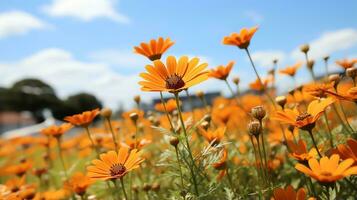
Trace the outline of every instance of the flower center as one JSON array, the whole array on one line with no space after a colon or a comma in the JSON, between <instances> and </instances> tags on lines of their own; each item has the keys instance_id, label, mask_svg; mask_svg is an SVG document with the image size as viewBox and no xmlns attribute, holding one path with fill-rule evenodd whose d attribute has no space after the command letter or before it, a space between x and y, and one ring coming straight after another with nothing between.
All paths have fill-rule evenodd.
<instances>
[{"instance_id":1,"label":"flower center","mask_svg":"<svg viewBox=\"0 0 357 200\"><path fill-rule=\"evenodd\" d=\"M110 171L110 175L112 176L116 176L124 174L126 171L126 169L124 165L119 163L117 164L115 164L111 166Z\"/></svg>"},{"instance_id":2,"label":"flower center","mask_svg":"<svg viewBox=\"0 0 357 200\"><path fill-rule=\"evenodd\" d=\"M166 88L168 89L172 89L176 90L181 88L186 85L185 84L181 77L176 74L174 74L166 78Z\"/></svg>"},{"instance_id":3,"label":"flower center","mask_svg":"<svg viewBox=\"0 0 357 200\"><path fill-rule=\"evenodd\" d=\"M333 174L330 172L321 172L321 175L324 176L331 176Z\"/></svg>"},{"instance_id":4,"label":"flower center","mask_svg":"<svg viewBox=\"0 0 357 200\"><path fill-rule=\"evenodd\" d=\"M296 117L296 121L302 121L307 118L312 116L310 115L312 114L310 114L306 112L305 112L303 113L302 113Z\"/></svg>"},{"instance_id":5,"label":"flower center","mask_svg":"<svg viewBox=\"0 0 357 200\"><path fill-rule=\"evenodd\" d=\"M152 62L153 61L160 59L162 55L160 54L156 54L149 56L149 58Z\"/></svg>"}]
</instances>

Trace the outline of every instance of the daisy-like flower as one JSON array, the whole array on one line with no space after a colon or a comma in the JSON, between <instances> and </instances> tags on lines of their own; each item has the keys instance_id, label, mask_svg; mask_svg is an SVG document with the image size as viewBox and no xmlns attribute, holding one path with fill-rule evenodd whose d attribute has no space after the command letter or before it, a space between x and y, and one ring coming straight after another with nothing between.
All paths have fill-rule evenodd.
<instances>
[{"instance_id":1,"label":"daisy-like flower","mask_svg":"<svg viewBox=\"0 0 357 200\"><path fill-rule=\"evenodd\" d=\"M249 29L245 28L241 29L240 33L233 33L223 38L223 44L227 45L231 45L239 47L240 49L244 49L248 48L251 39L257 30L259 28L256 26Z\"/></svg>"},{"instance_id":2,"label":"daisy-like flower","mask_svg":"<svg viewBox=\"0 0 357 200\"><path fill-rule=\"evenodd\" d=\"M309 84L303 87L303 91L308 94L314 97L320 98L324 98L328 96L329 94L333 93L334 86L334 82L329 82L331 83L317 83Z\"/></svg>"},{"instance_id":3,"label":"daisy-like flower","mask_svg":"<svg viewBox=\"0 0 357 200\"><path fill-rule=\"evenodd\" d=\"M141 73L140 76L145 80L139 82L142 91L165 91L173 93L177 93L192 86L200 83L208 79L208 73L205 69L208 64L206 63L199 64L199 58L194 58L189 60L187 56L180 57L178 62L174 56L169 56L166 61L166 65L159 60L155 60L153 65L147 65L146 67L147 73Z\"/></svg>"},{"instance_id":4,"label":"daisy-like flower","mask_svg":"<svg viewBox=\"0 0 357 200\"><path fill-rule=\"evenodd\" d=\"M357 64L357 59L349 59L351 60L347 59L345 59L341 60L335 61L337 62L335 63L341 67L346 70L346 69L351 68L353 67L356 62Z\"/></svg>"},{"instance_id":5,"label":"daisy-like flower","mask_svg":"<svg viewBox=\"0 0 357 200\"><path fill-rule=\"evenodd\" d=\"M334 154L329 158L325 156L320 159L319 163L317 159L313 158L312 158L308 161L309 167L299 163L295 165L295 168L299 171L307 175L320 182L325 183L332 183L339 180L349 176L357 174L357 166L352 167L350 166L354 163L353 159L348 159L344 160L340 163L339 164L340 156L336 154Z\"/></svg>"},{"instance_id":6,"label":"daisy-like flower","mask_svg":"<svg viewBox=\"0 0 357 200\"><path fill-rule=\"evenodd\" d=\"M311 101L308 107L306 112L299 112L296 108L293 110L289 109L285 109L282 111L277 111L274 117L273 118L278 121L282 123L291 125L303 130L309 131L313 129L315 126L316 121L320 118L324 111L327 107L335 102L335 100L331 98L326 98L324 99Z\"/></svg>"},{"instance_id":7,"label":"daisy-like flower","mask_svg":"<svg viewBox=\"0 0 357 200\"><path fill-rule=\"evenodd\" d=\"M210 73L207 75L210 77L222 80L226 80L229 75L230 72L234 64L234 62L232 61L228 63L227 66L220 65L215 68L216 69L211 69Z\"/></svg>"},{"instance_id":8,"label":"daisy-like flower","mask_svg":"<svg viewBox=\"0 0 357 200\"><path fill-rule=\"evenodd\" d=\"M274 189L273 193L274 195L274 199L277 200L305 200L306 198L306 192L304 188L301 188L296 192L292 186L290 185L285 188L286 189L282 188L278 188Z\"/></svg>"},{"instance_id":9,"label":"daisy-like flower","mask_svg":"<svg viewBox=\"0 0 357 200\"><path fill-rule=\"evenodd\" d=\"M357 140L350 138L347 140L347 144L341 144L337 146L337 148L332 150L333 153L338 154L339 154L342 159L349 159L349 158L353 159L355 164L357 164Z\"/></svg>"},{"instance_id":10,"label":"daisy-like flower","mask_svg":"<svg viewBox=\"0 0 357 200\"><path fill-rule=\"evenodd\" d=\"M286 68L279 70L279 73L282 74L287 75L293 77L294 77L297 71L302 65L302 63L301 62L297 62L297 63L291 66L287 66Z\"/></svg>"},{"instance_id":11,"label":"daisy-like flower","mask_svg":"<svg viewBox=\"0 0 357 200\"><path fill-rule=\"evenodd\" d=\"M217 170L225 170L226 168L227 162L226 164L227 158L227 150L225 149L223 149L221 153L221 157L220 160L216 161L218 162L212 163L213 168L215 168Z\"/></svg>"},{"instance_id":12,"label":"daisy-like flower","mask_svg":"<svg viewBox=\"0 0 357 200\"><path fill-rule=\"evenodd\" d=\"M306 142L300 139L297 144L290 140L287 141L287 144L290 150L291 151L289 155L293 158L300 162L306 162L310 159L315 157L317 154L316 150L314 149L313 149L309 151L308 152Z\"/></svg>"},{"instance_id":13,"label":"daisy-like flower","mask_svg":"<svg viewBox=\"0 0 357 200\"><path fill-rule=\"evenodd\" d=\"M70 190L79 195L82 196L86 193L87 188L93 183L93 180L91 179L87 176L80 172L77 172L70 178L68 182L65 183L65 186L69 188Z\"/></svg>"},{"instance_id":14,"label":"daisy-like flower","mask_svg":"<svg viewBox=\"0 0 357 200\"><path fill-rule=\"evenodd\" d=\"M207 130L207 131L200 127L200 132L208 142L214 146L220 143L224 136L226 129L225 127L220 127L215 130L216 131Z\"/></svg>"},{"instance_id":15,"label":"daisy-like flower","mask_svg":"<svg viewBox=\"0 0 357 200\"><path fill-rule=\"evenodd\" d=\"M141 43L140 46L135 46L134 48L134 52L138 54L140 54L146 57L152 61L160 59L163 53L175 43L169 39L171 38L166 38L165 40L161 37L160 36L157 40L153 39L148 43Z\"/></svg>"},{"instance_id":16,"label":"daisy-like flower","mask_svg":"<svg viewBox=\"0 0 357 200\"><path fill-rule=\"evenodd\" d=\"M144 159L140 158L137 149L134 149L129 152L128 148L123 147L118 150L118 153L114 151L110 151L106 153L100 154L100 159L96 159L92 161L92 166L87 167L88 175L91 178L95 180L110 180L119 179L126 175L129 172L139 167L140 163L144 161Z\"/></svg>"},{"instance_id":17,"label":"daisy-like flower","mask_svg":"<svg viewBox=\"0 0 357 200\"><path fill-rule=\"evenodd\" d=\"M94 119L100 112L100 111L98 108L90 111L86 111L80 114L77 114L70 116L65 117L64 120L72 124L77 126L81 126L86 127L90 125Z\"/></svg>"},{"instance_id":18,"label":"daisy-like flower","mask_svg":"<svg viewBox=\"0 0 357 200\"><path fill-rule=\"evenodd\" d=\"M73 126L72 124L68 123L64 123L59 126L53 125L48 127L41 130L41 133L47 136L52 136L56 138L58 138L62 136L65 133L70 130Z\"/></svg>"},{"instance_id":19,"label":"daisy-like flower","mask_svg":"<svg viewBox=\"0 0 357 200\"><path fill-rule=\"evenodd\" d=\"M166 106L166 111L170 113L177 109L177 105L175 99L169 99L165 104L165 106L161 103L156 104L155 107L156 110L161 112L165 112L165 108Z\"/></svg>"},{"instance_id":20,"label":"daisy-like flower","mask_svg":"<svg viewBox=\"0 0 357 200\"><path fill-rule=\"evenodd\" d=\"M263 78L262 83L258 80L260 79L256 79L255 81L250 83L249 86L252 90L260 91L264 91L267 88L269 81L268 79L264 79ZM262 84L263 82L263 86Z\"/></svg>"}]
</instances>

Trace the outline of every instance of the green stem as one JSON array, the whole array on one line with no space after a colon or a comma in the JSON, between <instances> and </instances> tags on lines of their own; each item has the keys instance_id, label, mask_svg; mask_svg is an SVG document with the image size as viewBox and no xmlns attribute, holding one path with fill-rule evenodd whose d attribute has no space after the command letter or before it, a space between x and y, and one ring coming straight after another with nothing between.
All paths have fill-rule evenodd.
<instances>
[{"instance_id":1,"label":"green stem","mask_svg":"<svg viewBox=\"0 0 357 200\"><path fill-rule=\"evenodd\" d=\"M84 126L85 129L88 137L91 142L92 148L93 149L96 151L97 157L99 157L99 151L92 138L90 133L89 128L88 126Z\"/></svg>"},{"instance_id":2,"label":"green stem","mask_svg":"<svg viewBox=\"0 0 357 200\"><path fill-rule=\"evenodd\" d=\"M192 119L194 123L195 121L194 110L194 106L192 100L192 99L188 91L188 89L186 89L185 92L187 97L189 101L190 106L192 113Z\"/></svg>"},{"instance_id":3,"label":"green stem","mask_svg":"<svg viewBox=\"0 0 357 200\"><path fill-rule=\"evenodd\" d=\"M263 153L261 153L260 142L259 137L260 136L256 137L258 149L259 158L260 162L260 165L262 162L264 166L264 163L263 158L261 154ZM261 164L263 175L264 173L264 183L267 183L267 174L265 165L264 168Z\"/></svg>"},{"instance_id":4,"label":"green stem","mask_svg":"<svg viewBox=\"0 0 357 200\"><path fill-rule=\"evenodd\" d=\"M56 136L57 142L58 151L61 163L63 167L64 172L67 179L69 178L68 176L67 169L65 165L65 164L62 152L61 145L61 138L57 137Z\"/></svg>"},{"instance_id":5,"label":"green stem","mask_svg":"<svg viewBox=\"0 0 357 200\"><path fill-rule=\"evenodd\" d=\"M128 200L127 194L125 190L125 186L123 180L123 178L120 178L120 181L123 193L125 197L125 200Z\"/></svg>"},{"instance_id":6,"label":"green stem","mask_svg":"<svg viewBox=\"0 0 357 200\"><path fill-rule=\"evenodd\" d=\"M171 129L174 133L176 133L174 128L169 114L166 108L166 104L163 98L162 92L160 92L160 94L161 102L164 108L165 112L166 115L170 125Z\"/></svg>"},{"instance_id":7,"label":"green stem","mask_svg":"<svg viewBox=\"0 0 357 200\"><path fill-rule=\"evenodd\" d=\"M249 51L248 48L245 48L245 50L249 58L251 64L253 68L257 78L260 83L263 88L264 86L264 85L259 75L252 59ZM274 107L276 110L276 106L274 101L266 89L267 88L264 88L264 92L265 94L268 98L271 103Z\"/></svg>"},{"instance_id":8,"label":"green stem","mask_svg":"<svg viewBox=\"0 0 357 200\"><path fill-rule=\"evenodd\" d=\"M317 144L315 140L313 135L312 130L308 130L308 132L312 140L314 146L320 158L322 158L322 156L317 146Z\"/></svg>"},{"instance_id":9,"label":"green stem","mask_svg":"<svg viewBox=\"0 0 357 200\"><path fill-rule=\"evenodd\" d=\"M119 147L116 139L114 130L112 126L110 118L109 117L107 118L106 119L109 126L110 131L112 135L113 140L115 147L116 151L118 151Z\"/></svg>"},{"instance_id":10,"label":"green stem","mask_svg":"<svg viewBox=\"0 0 357 200\"><path fill-rule=\"evenodd\" d=\"M177 147L175 147L175 150L178 164L179 168L180 176L181 183L181 187L184 188L183 176L181 166L181 162L180 161Z\"/></svg>"},{"instance_id":11,"label":"green stem","mask_svg":"<svg viewBox=\"0 0 357 200\"><path fill-rule=\"evenodd\" d=\"M333 140L333 136L331 130L331 128L330 128L327 116L326 111L323 112L324 116L325 122L329 135L329 139L331 148L335 147L334 146Z\"/></svg>"},{"instance_id":12,"label":"green stem","mask_svg":"<svg viewBox=\"0 0 357 200\"><path fill-rule=\"evenodd\" d=\"M186 143L188 152L193 166L195 166L195 162L193 157L192 154L188 139L186 128L184 124L184 120L183 119L181 110L180 105L178 93L174 93L175 98L177 106L177 109L179 114L179 118L181 123L182 129L184 133ZM193 168L194 167L190 166L190 169L192 177L194 184L195 192L198 197L199 195L198 186L197 184L196 177L194 173Z\"/></svg>"}]
</instances>

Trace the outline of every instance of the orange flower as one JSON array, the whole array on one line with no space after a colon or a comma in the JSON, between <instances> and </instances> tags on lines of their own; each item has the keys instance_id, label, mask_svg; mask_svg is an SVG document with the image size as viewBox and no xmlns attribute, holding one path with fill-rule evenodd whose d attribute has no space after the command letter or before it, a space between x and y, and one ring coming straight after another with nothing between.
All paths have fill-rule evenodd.
<instances>
[{"instance_id":1,"label":"orange flower","mask_svg":"<svg viewBox=\"0 0 357 200\"><path fill-rule=\"evenodd\" d=\"M121 178L129 172L134 169L138 168L140 163L144 161L143 159L139 157L139 154L135 148L129 152L128 148L123 147L118 150L118 153L114 151L110 151L106 153L100 154L100 160L96 159L92 161L93 165L88 167L87 166L88 176L93 179L106 180L111 180Z\"/></svg>"},{"instance_id":2,"label":"orange flower","mask_svg":"<svg viewBox=\"0 0 357 200\"><path fill-rule=\"evenodd\" d=\"M300 139L297 144L290 140L287 141L287 144L290 150L291 151L289 155L295 159L300 162L306 162L310 159L315 157L317 154L317 153L315 149L313 149L309 151L308 152L306 142Z\"/></svg>"},{"instance_id":3,"label":"orange flower","mask_svg":"<svg viewBox=\"0 0 357 200\"><path fill-rule=\"evenodd\" d=\"M311 177L320 182L325 183L329 183L334 182L348 176L355 174L357 174L357 166L353 167L350 166L354 163L353 159L348 159L344 160L340 163L339 164L340 157L338 154L334 154L329 158L325 156L321 158L319 163L316 158L313 158L309 159L308 163L310 168L304 165L299 163L295 165L295 168L299 171Z\"/></svg>"},{"instance_id":4,"label":"orange flower","mask_svg":"<svg viewBox=\"0 0 357 200\"><path fill-rule=\"evenodd\" d=\"M238 47L242 49L246 49L249 46L250 42L251 39L258 28L257 26L256 26L249 29L245 28L241 29L240 33L233 33L230 35L223 38L223 44L228 45L233 45Z\"/></svg>"},{"instance_id":5,"label":"orange flower","mask_svg":"<svg viewBox=\"0 0 357 200\"><path fill-rule=\"evenodd\" d=\"M20 177L21 176L23 176L26 172L32 168L32 162L28 161L24 161L24 162L19 163L21 164L13 165L9 166L5 168L5 171L9 174L14 174Z\"/></svg>"},{"instance_id":6,"label":"orange flower","mask_svg":"<svg viewBox=\"0 0 357 200\"><path fill-rule=\"evenodd\" d=\"M331 98L324 98L326 99L319 100L315 100L313 101L308 105L307 112L303 112L301 113L295 108L294 110L288 109L283 110L285 111L277 111L275 116L273 118L278 121L282 123L287 124L294 126L303 130L310 130L315 127L315 123L320 117L328 106L334 103L335 100Z\"/></svg>"},{"instance_id":7,"label":"orange flower","mask_svg":"<svg viewBox=\"0 0 357 200\"><path fill-rule=\"evenodd\" d=\"M78 114L70 116L65 117L64 120L71 123L71 124L79 126L85 126L83 127L89 126L89 125L93 120L100 112L99 108L89 111L86 111L80 114Z\"/></svg>"},{"instance_id":8,"label":"orange flower","mask_svg":"<svg viewBox=\"0 0 357 200\"><path fill-rule=\"evenodd\" d=\"M344 60L340 60L336 61L336 65L337 64L346 70L346 69L351 68L353 67L356 62L357 64L357 59L353 59L347 60L349 59L342 59Z\"/></svg>"},{"instance_id":9,"label":"orange flower","mask_svg":"<svg viewBox=\"0 0 357 200\"><path fill-rule=\"evenodd\" d=\"M209 72L208 76L211 77L222 80L226 80L234 64L234 61L230 61L232 62L229 62L227 66L220 65L215 68L216 69L211 69L210 74Z\"/></svg>"},{"instance_id":10,"label":"orange flower","mask_svg":"<svg viewBox=\"0 0 357 200\"><path fill-rule=\"evenodd\" d=\"M80 172L77 172L70 178L68 182L66 182L66 186L71 190L77 194L81 196L83 196L86 192L87 189L93 182L94 181L87 176Z\"/></svg>"},{"instance_id":11,"label":"orange flower","mask_svg":"<svg viewBox=\"0 0 357 200\"><path fill-rule=\"evenodd\" d=\"M269 79L262 79L263 86L261 83L259 80L260 79L256 79L255 81L250 83L249 86L252 90L260 91L264 91L267 87L269 81L267 80Z\"/></svg>"},{"instance_id":12,"label":"orange flower","mask_svg":"<svg viewBox=\"0 0 357 200\"><path fill-rule=\"evenodd\" d=\"M274 189L273 194L274 192L274 199L277 200L305 200L306 196L306 192L304 188L300 188L296 193L294 189L291 185L290 185L285 188L286 189L282 188L278 188Z\"/></svg>"},{"instance_id":13,"label":"orange flower","mask_svg":"<svg viewBox=\"0 0 357 200\"><path fill-rule=\"evenodd\" d=\"M216 131L207 130L207 131L200 127L200 129L199 127L201 133L208 142L214 146L215 145L219 144L223 138L225 133L226 129L225 127L220 127L215 130Z\"/></svg>"},{"instance_id":14,"label":"orange flower","mask_svg":"<svg viewBox=\"0 0 357 200\"><path fill-rule=\"evenodd\" d=\"M225 170L226 168L227 154L227 150L225 149L223 149L221 153L221 159L217 162L212 164L213 168L214 168L218 170Z\"/></svg>"},{"instance_id":15,"label":"orange flower","mask_svg":"<svg viewBox=\"0 0 357 200\"><path fill-rule=\"evenodd\" d=\"M62 136L65 132L69 131L73 126L69 123L64 123L59 126L53 125L48 127L41 130L41 133L48 136L53 136L57 138Z\"/></svg>"},{"instance_id":16,"label":"orange flower","mask_svg":"<svg viewBox=\"0 0 357 200\"><path fill-rule=\"evenodd\" d=\"M347 141L347 145L342 144L338 145L336 149L333 150L333 153L339 154L342 159L346 159L350 158L353 159L355 164L357 164L357 140L350 138Z\"/></svg>"},{"instance_id":17,"label":"orange flower","mask_svg":"<svg viewBox=\"0 0 357 200\"><path fill-rule=\"evenodd\" d=\"M303 87L303 91L310 95L314 97L320 98L324 98L328 96L327 95L332 93L334 92L330 91L334 89L334 82L329 82L331 83L315 83L307 85Z\"/></svg>"},{"instance_id":18,"label":"orange flower","mask_svg":"<svg viewBox=\"0 0 357 200\"><path fill-rule=\"evenodd\" d=\"M291 76L292 77L294 77L296 73L296 72L302 65L302 63L301 62L297 62L297 63L291 66L289 66L284 69L279 70L279 73Z\"/></svg>"},{"instance_id":19,"label":"orange flower","mask_svg":"<svg viewBox=\"0 0 357 200\"><path fill-rule=\"evenodd\" d=\"M192 86L204 81L208 78L208 72L204 70L207 66L207 63L199 64L199 58L194 58L189 61L187 56L183 56L177 61L174 56L169 56L166 61L166 65L159 60L154 60L154 66L150 65L146 66L147 73L141 73L140 76L145 80L139 82L142 91L167 91L173 93L177 93Z\"/></svg>"},{"instance_id":20,"label":"orange flower","mask_svg":"<svg viewBox=\"0 0 357 200\"><path fill-rule=\"evenodd\" d=\"M134 52L138 54L140 54L146 57L152 61L160 59L163 53L175 43L169 39L171 38L166 38L165 40L161 37L160 37L156 40L154 39L150 40L150 43L141 43L140 46L135 46L134 48Z\"/></svg>"},{"instance_id":21,"label":"orange flower","mask_svg":"<svg viewBox=\"0 0 357 200\"><path fill-rule=\"evenodd\" d=\"M162 103L159 103L155 105L155 109L158 111L163 112L165 112L165 108L166 107L167 112L171 113L172 112L177 109L177 105L175 99L170 99L165 103L165 107L164 106Z\"/></svg>"}]
</instances>

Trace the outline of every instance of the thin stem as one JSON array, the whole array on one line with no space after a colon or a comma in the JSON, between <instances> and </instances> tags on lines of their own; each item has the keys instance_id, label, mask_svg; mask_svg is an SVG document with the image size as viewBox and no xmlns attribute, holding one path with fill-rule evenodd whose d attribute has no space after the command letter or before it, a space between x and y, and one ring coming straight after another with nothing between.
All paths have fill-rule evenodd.
<instances>
[{"instance_id":1,"label":"thin stem","mask_svg":"<svg viewBox=\"0 0 357 200\"><path fill-rule=\"evenodd\" d=\"M236 193L235 189L231 176L229 172L229 168L226 169L227 177L228 181L232 191L233 191L234 195Z\"/></svg>"},{"instance_id":2,"label":"thin stem","mask_svg":"<svg viewBox=\"0 0 357 200\"><path fill-rule=\"evenodd\" d=\"M179 168L180 176L181 183L181 187L184 188L183 176L181 167L181 163L179 157L177 146L176 145L175 149L177 160Z\"/></svg>"},{"instance_id":3,"label":"thin stem","mask_svg":"<svg viewBox=\"0 0 357 200\"><path fill-rule=\"evenodd\" d=\"M240 103L238 98L234 92L232 88L226 79L225 82L227 86L230 91L232 96L235 100L238 106L244 111L245 111L245 110L241 104Z\"/></svg>"},{"instance_id":4,"label":"thin stem","mask_svg":"<svg viewBox=\"0 0 357 200\"><path fill-rule=\"evenodd\" d=\"M135 122L135 133L134 138L135 136L135 141L134 148L137 149L138 139L138 124L136 120Z\"/></svg>"},{"instance_id":5,"label":"thin stem","mask_svg":"<svg viewBox=\"0 0 357 200\"><path fill-rule=\"evenodd\" d=\"M265 143L263 129L262 121L260 119L259 123L260 121L260 125L262 128L261 134L261 138L263 153L264 159L266 172L267 180L268 181L270 182L270 179L268 171L268 166L267 155L265 145ZM259 139L259 135L257 139L258 141Z\"/></svg>"},{"instance_id":6,"label":"thin stem","mask_svg":"<svg viewBox=\"0 0 357 200\"><path fill-rule=\"evenodd\" d=\"M84 128L86 131L88 137L91 142L92 148L93 149L96 151L97 155L98 158L99 156L99 151L93 140L91 136L90 131L88 126L84 126Z\"/></svg>"},{"instance_id":7,"label":"thin stem","mask_svg":"<svg viewBox=\"0 0 357 200\"><path fill-rule=\"evenodd\" d=\"M192 154L188 139L186 128L184 124L184 120L183 119L181 110L180 105L178 93L174 93L175 99L176 100L177 108L179 114L179 118L181 123L182 129L184 133L186 143L188 152L191 160L192 161L192 165L195 166L195 162L193 157ZM195 192L198 197L199 195L198 186L197 184L196 177L193 170L192 166L190 166L190 169L192 177L194 184Z\"/></svg>"},{"instance_id":8,"label":"thin stem","mask_svg":"<svg viewBox=\"0 0 357 200\"><path fill-rule=\"evenodd\" d=\"M334 146L333 140L333 136L331 130L331 128L330 128L327 116L326 111L323 112L324 116L325 122L329 135L329 139L331 148L335 147Z\"/></svg>"},{"instance_id":9,"label":"thin stem","mask_svg":"<svg viewBox=\"0 0 357 200\"><path fill-rule=\"evenodd\" d=\"M256 137L258 149L259 159L260 159L260 163L263 163L264 166L264 163L263 158L261 154L263 153L261 153L260 142L259 137ZM262 171L264 175L264 182L267 183L267 174L265 165L264 167L263 167L262 165Z\"/></svg>"},{"instance_id":10,"label":"thin stem","mask_svg":"<svg viewBox=\"0 0 357 200\"><path fill-rule=\"evenodd\" d=\"M339 102L340 107L346 122L346 123L349 128L345 127L347 130L351 129L352 133L353 133L355 132L353 128L352 127L349 122L345 111L343 107L341 102ZM345 124L340 116L341 115L337 115L340 117L341 123L345 126ZM336 111L337 113L337 109L335 106ZM334 104L333 105L334 107Z\"/></svg>"},{"instance_id":11,"label":"thin stem","mask_svg":"<svg viewBox=\"0 0 357 200\"><path fill-rule=\"evenodd\" d=\"M123 180L123 178L120 178L120 181L123 193L124 193L125 199L126 200L128 200L127 194L125 190L125 186Z\"/></svg>"},{"instance_id":12,"label":"thin stem","mask_svg":"<svg viewBox=\"0 0 357 200\"><path fill-rule=\"evenodd\" d=\"M326 79L328 79L329 72L328 69L328 60L326 60L328 59L324 60L325 67Z\"/></svg>"},{"instance_id":13,"label":"thin stem","mask_svg":"<svg viewBox=\"0 0 357 200\"><path fill-rule=\"evenodd\" d=\"M187 97L189 101L190 107L192 111L192 117L194 123L195 121L194 110L194 106L192 100L192 99L188 91L188 89L186 89L185 92Z\"/></svg>"},{"instance_id":14,"label":"thin stem","mask_svg":"<svg viewBox=\"0 0 357 200\"><path fill-rule=\"evenodd\" d=\"M261 177L263 179L264 179L263 175L261 171L261 166L260 162L258 167L258 157L256 149L254 143L253 138L254 137L250 136L250 140L252 144L253 149L256 163L255 166L257 173L257 175ZM262 188L261 184L259 184L260 190L262 190Z\"/></svg>"},{"instance_id":15,"label":"thin stem","mask_svg":"<svg viewBox=\"0 0 357 200\"><path fill-rule=\"evenodd\" d=\"M107 118L106 119L109 126L110 131L112 135L113 141L115 146L116 152L119 148L119 147L116 139L114 130L112 126L110 118L109 117Z\"/></svg>"},{"instance_id":16,"label":"thin stem","mask_svg":"<svg viewBox=\"0 0 357 200\"><path fill-rule=\"evenodd\" d=\"M171 120L170 116L166 108L166 104L163 98L162 92L160 92L160 96L161 102L164 108L165 112L166 115L170 125L172 131L175 133L175 128L174 130L173 124Z\"/></svg>"},{"instance_id":17,"label":"thin stem","mask_svg":"<svg viewBox=\"0 0 357 200\"><path fill-rule=\"evenodd\" d=\"M249 51L248 48L245 48L245 50L249 58L251 64L253 68L257 78L260 83L261 86L264 87L264 85L259 75L252 59ZM271 103L274 107L276 110L276 106L274 102L274 101L268 92L267 90L266 92L266 88L264 88L264 92L266 96L267 96Z\"/></svg>"},{"instance_id":18,"label":"thin stem","mask_svg":"<svg viewBox=\"0 0 357 200\"><path fill-rule=\"evenodd\" d=\"M315 140L313 135L312 130L308 130L308 132L312 140L314 146L320 158L322 158L322 156L317 146L317 144Z\"/></svg>"},{"instance_id":19,"label":"thin stem","mask_svg":"<svg viewBox=\"0 0 357 200\"><path fill-rule=\"evenodd\" d=\"M61 163L63 167L64 172L67 179L69 178L68 176L67 169L65 165L65 164L62 152L61 145L61 138L57 137L56 140L57 138L57 143L58 151Z\"/></svg>"},{"instance_id":20,"label":"thin stem","mask_svg":"<svg viewBox=\"0 0 357 200\"><path fill-rule=\"evenodd\" d=\"M317 196L314 186L310 177L306 178L308 179L312 192L315 197L317 197Z\"/></svg>"},{"instance_id":21,"label":"thin stem","mask_svg":"<svg viewBox=\"0 0 357 200\"><path fill-rule=\"evenodd\" d=\"M312 67L311 69L309 68L308 68L313 80L313 82L316 82L316 78ZM309 61L308 55L309 54L305 53L306 65L308 65Z\"/></svg>"}]
</instances>

